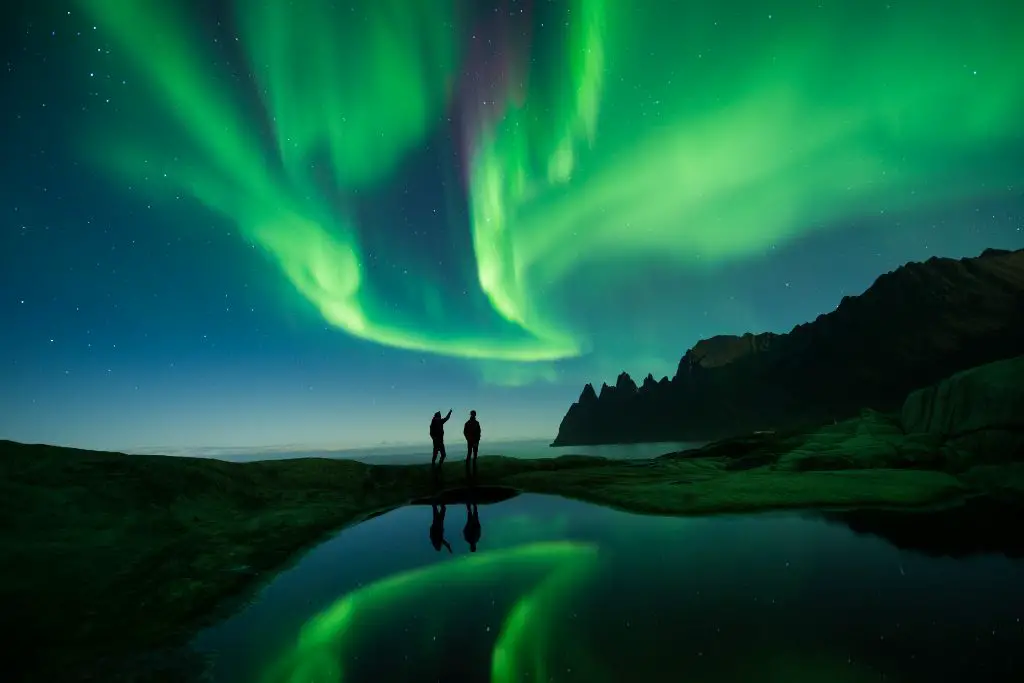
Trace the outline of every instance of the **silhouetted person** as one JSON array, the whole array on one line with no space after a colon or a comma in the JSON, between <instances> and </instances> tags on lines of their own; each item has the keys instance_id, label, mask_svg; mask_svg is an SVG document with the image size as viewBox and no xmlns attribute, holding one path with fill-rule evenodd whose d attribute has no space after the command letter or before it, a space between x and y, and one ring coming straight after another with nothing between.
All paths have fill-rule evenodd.
<instances>
[{"instance_id":1,"label":"silhouetted person","mask_svg":"<svg viewBox=\"0 0 1024 683\"><path fill-rule=\"evenodd\" d=\"M443 442L444 430L443 425L451 416L452 410L450 409L447 415L443 419L439 411L435 412L430 425L430 435L433 443L432 462L433 466L436 461L440 453L440 462L442 465L446 457L445 447Z\"/></svg>"},{"instance_id":2,"label":"silhouetted person","mask_svg":"<svg viewBox=\"0 0 1024 683\"><path fill-rule=\"evenodd\" d=\"M479 519L478 509L476 504L466 503L467 515L467 521L463 531L464 538L469 545L471 552L476 552L478 543L481 537L481 525Z\"/></svg>"},{"instance_id":3,"label":"silhouetted person","mask_svg":"<svg viewBox=\"0 0 1024 683\"><path fill-rule=\"evenodd\" d=\"M479 444L481 437L481 427L476 418L476 411L471 409L469 420L465 423L463 432L467 442L467 448L466 465L468 470L471 463L475 469L479 450Z\"/></svg>"},{"instance_id":4,"label":"silhouetted person","mask_svg":"<svg viewBox=\"0 0 1024 683\"><path fill-rule=\"evenodd\" d=\"M446 547L451 554L452 550L450 544L444 539L444 520L446 512L446 507L443 503L439 506L433 503L432 508L432 523L430 529L430 539L435 550L440 551L442 546Z\"/></svg>"}]
</instances>

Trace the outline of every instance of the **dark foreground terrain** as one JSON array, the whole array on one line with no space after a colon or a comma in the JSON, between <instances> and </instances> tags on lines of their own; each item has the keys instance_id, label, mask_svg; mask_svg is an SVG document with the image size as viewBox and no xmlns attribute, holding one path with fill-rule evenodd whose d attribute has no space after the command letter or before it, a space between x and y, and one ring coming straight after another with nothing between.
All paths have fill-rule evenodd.
<instances>
[{"instance_id":1,"label":"dark foreground terrain","mask_svg":"<svg viewBox=\"0 0 1024 683\"><path fill-rule=\"evenodd\" d=\"M967 501L990 500L1018 506L1024 498L1024 356L973 369L910 395L897 414L864 411L860 417L806 432L755 434L645 461L614 461L577 455L539 461L482 456L476 478L468 481L462 461L449 462L439 476L424 466L373 466L351 461L308 458L239 464L206 459L132 455L0 442L0 601L8 671L23 671L27 680L165 681L191 679L194 663L181 648L199 628L233 611L301 552L345 526L401 505L434 499L508 495L517 491L555 494L638 512L681 515L787 508L842 510L949 509ZM878 522L865 516L854 521L867 528Z\"/></svg>"}]
</instances>

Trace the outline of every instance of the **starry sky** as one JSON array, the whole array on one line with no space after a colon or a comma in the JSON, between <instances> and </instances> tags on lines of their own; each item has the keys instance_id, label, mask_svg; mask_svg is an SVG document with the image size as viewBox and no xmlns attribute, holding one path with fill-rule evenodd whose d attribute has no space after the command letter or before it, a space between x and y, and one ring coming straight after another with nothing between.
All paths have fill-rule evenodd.
<instances>
[{"instance_id":1,"label":"starry sky","mask_svg":"<svg viewBox=\"0 0 1024 683\"><path fill-rule=\"evenodd\" d=\"M550 437L584 382L612 381L617 373L671 375L681 354L703 336L787 330L828 310L905 261L1024 246L1024 5L1003 0L729 0L682 3L671 0L236 0L18 0L4 3L0 52L0 438L108 449L247 447L337 448L424 440L432 411L479 412L486 439Z\"/></svg>"}]
</instances>

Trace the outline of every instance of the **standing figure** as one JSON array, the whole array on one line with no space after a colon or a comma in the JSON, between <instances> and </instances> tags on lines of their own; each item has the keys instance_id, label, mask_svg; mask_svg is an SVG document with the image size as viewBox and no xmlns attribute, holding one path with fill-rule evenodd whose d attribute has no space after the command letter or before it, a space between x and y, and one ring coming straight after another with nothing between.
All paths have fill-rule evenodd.
<instances>
[{"instance_id":1,"label":"standing figure","mask_svg":"<svg viewBox=\"0 0 1024 683\"><path fill-rule=\"evenodd\" d=\"M478 543L482 533L477 504L466 503L467 517L467 521L463 530L463 537L469 545L471 552L476 552Z\"/></svg>"},{"instance_id":2,"label":"standing figure","mask_svg":"<svg viewBox=\"0 0 1024 683\"><path fill-rule=\"evenodd\" d=\"M466 421L463 432L467 442L467 448L466 465L468 470L471 463L475 469L479 450L479 444L481 437L481 426L476 417L476 410L470 410L470 419Z\"/></svg>"},{"instance_id":3,"label":"standing figure","mask_svg":"<svg viewBox=\"0 0 1024 683\"><path fill-rule=\"evenodd\" d=\"M442 465L446 457L445 447L443 439L444 435L444 424L451 416L452 411L451 408L443 419L439 411L435 412L430 425L430 435L433 444L432 461L432 467L436 462L440 453L440 463Z\"/></svg>"},{"instance_id":4,"label":"standing figure","mask_svg":"<svg viewBox=\"0 0 1024 683\"><path fill-rule=\"evenodd\" d=\"M453 553L450 545L444 537L444 523L446 511L446 506L443 504L432 504L432 522L429 533L431 542L436 551L440 551L442 546L448 549L449 553Z\"/></svg>"}]
</instances>

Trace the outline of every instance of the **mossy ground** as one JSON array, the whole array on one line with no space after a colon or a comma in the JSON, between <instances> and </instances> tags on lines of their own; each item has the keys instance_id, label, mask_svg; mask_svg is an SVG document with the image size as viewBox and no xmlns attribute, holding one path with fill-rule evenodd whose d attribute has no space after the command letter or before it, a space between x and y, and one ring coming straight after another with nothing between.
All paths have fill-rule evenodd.
<instances>
[{"instance_id":1,"label":"mossy ground","mask_svg":"<svg viewBox=\"0 0 1024 683\"><path fill-rule=\"evenodd\" d=\"M97 674L99 662L120 662L138 654L183 645L200 628L234 609L298 554L343 527L386 510L466 486L462 461L448 462L440 477L429 466L374 466L346 460L316 459L265 461L242 464L182 457L124 455L0 442L0 601L7 647L17 661L7 663L36 673L35 680L130 680L116 666ZM500 456L482 456L473 483L548 493L649 514L703 514L779 508L936 506L983 490L1018 496L1024 490L1016 468L1010 478L1000 474L1007 466L953 473L924 467L937 465L915 446L906 451L919 454L909 461L898 451L869 449L870 457L860 462L827 437L827 448L812 448L806 435L763 435L708 446L700 451L667 455L649 461L613 461L572 455L553 459L517 460ZM131 680L173 680L169 674ZM897 453L887 468L884 453Z\"/></svg>"}]
</instances>

